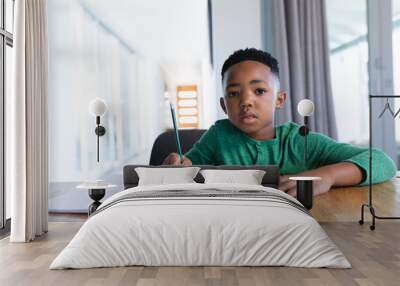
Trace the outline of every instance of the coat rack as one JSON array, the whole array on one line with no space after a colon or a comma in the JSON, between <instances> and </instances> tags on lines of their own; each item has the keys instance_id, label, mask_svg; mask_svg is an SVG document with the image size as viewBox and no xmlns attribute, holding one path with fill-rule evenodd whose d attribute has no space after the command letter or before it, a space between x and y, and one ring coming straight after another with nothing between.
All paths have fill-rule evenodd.
<instances>
[{"instance_id":1,"label":"coat rack","mask_svg":"<svg viewBox=\"0 0 400 286\"><path fill-rule=\"evenodd\" d=\"M375 209L373 205L372 196L372 100L376 98L382 99L386 99L386 102L384 108L378 117L381 118L386 111L390 112L390 113L394 118L400 113L400 109L395 113L390 106L389 99L392 98L400 98L400 95L369 95L369 199L368 204L362 204L361 209L361 219L358 221L361 226L364 222L364 209L367 208L369 209L372 216L372 225L370 225L370 229L373 230L375 229L375 220L378 219L387 220L400 219L400 217L396 217L390 216L389 217L379 216L376 214Z\"/></svg>"}]
</instances>

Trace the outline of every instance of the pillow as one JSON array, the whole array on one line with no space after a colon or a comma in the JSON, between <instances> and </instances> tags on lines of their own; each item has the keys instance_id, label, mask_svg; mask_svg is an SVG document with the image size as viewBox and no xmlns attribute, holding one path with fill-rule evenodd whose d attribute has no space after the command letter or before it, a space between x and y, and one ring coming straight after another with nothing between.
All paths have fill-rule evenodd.
<instances>
[{"instance_id":1,"label":"pillow","mask_svg":"<svg viewBox=\"0 0 400 286\"><path fill-rule=\"evenodd\" d=\"M138 175L139 179L138 186L153 185L178 184L189 183L195 183L194 179L201 168L197 167L193 167L171 168L152 168L138 167L134 169Z\"/></svg>"},{"instance_id":2,"label":"pillow","mask_svg":"<svg viewBox=\"0 0 400 286\"><path fill-rule=\"evenodd\" d=\"M244 184L257 185L261 185L264 176L266 172L262 170L224 170L207 169L205 170L199 171L204 178L206 183L233 183Z\"/></svg>"}]
</instances>

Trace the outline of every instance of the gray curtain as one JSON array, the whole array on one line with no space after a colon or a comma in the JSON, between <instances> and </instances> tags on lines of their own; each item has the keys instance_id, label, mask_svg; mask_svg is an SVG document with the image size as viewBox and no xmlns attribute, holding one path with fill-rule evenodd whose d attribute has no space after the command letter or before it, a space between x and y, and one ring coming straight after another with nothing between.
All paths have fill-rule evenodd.
<instances>
[{"instance_id":1,"label":"gray curtain","mask_svg":"<svg viewBox=\"0 0 400 286\"><path fill-rule=\"evenodd\" d=\"M288 121L302 123L303 119L297 112L297 103L304 98L312 100L315 105L315 112L310 118L310 126L313 131L321 132L333 138L337 138L337 134L332 95L330 75L329 52L325 6L325 0L270 0L268 7L272 10L265 12L272 17L269 30L272 34L271 44L272 52L278 59L280 66L281 89L288 91L288 99L284 108L276 111L276 123L279 124Z\"/></svg>"}]
</instances>

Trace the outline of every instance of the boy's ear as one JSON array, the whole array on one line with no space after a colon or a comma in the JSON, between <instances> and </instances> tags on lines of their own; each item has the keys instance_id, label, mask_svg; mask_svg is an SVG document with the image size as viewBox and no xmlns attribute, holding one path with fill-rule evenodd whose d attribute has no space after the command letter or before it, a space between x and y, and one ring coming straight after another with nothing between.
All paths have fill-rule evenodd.
<instances>
[{"instance_id":1,"label":"boy's ear","mask_svg":"<svg viewBox=\"0 0 400 286\"><path fill-rule=\"evenodd\" d=\"M227 113L225 102L223 97L220 97L220 105L223 110L226 115Z\"/></svg>"},{"instance_id":2,"label":"boy's ear","mask_svg":"<svg viewBox=\"0 0 400 286\"><path fill-rule=\"evenodd\" d=\"M287 97L287 93L284 91L279 91L277 95L276 101L275 104L276 108L281 109L279 108L283 108L285 102Z\"/></svg>"}]
</instances>

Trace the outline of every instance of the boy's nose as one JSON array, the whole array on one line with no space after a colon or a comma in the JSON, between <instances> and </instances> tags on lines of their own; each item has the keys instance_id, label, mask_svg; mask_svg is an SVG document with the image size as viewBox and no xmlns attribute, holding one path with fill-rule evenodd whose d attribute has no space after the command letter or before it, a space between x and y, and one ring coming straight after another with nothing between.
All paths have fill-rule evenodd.
<instances>
[{"instance_id":1,"label":"boy's nose","mask_svg":"<svg viewBox=\"0 0 400 286\"><path fill-rule=\"evenodd\" d=\"M241 108L252 107L253 103L253 97L252 95L248 93L244 93L241 97L240 100L241 98L240 102L240 106Z\"/></svg>"}]
</instances>

